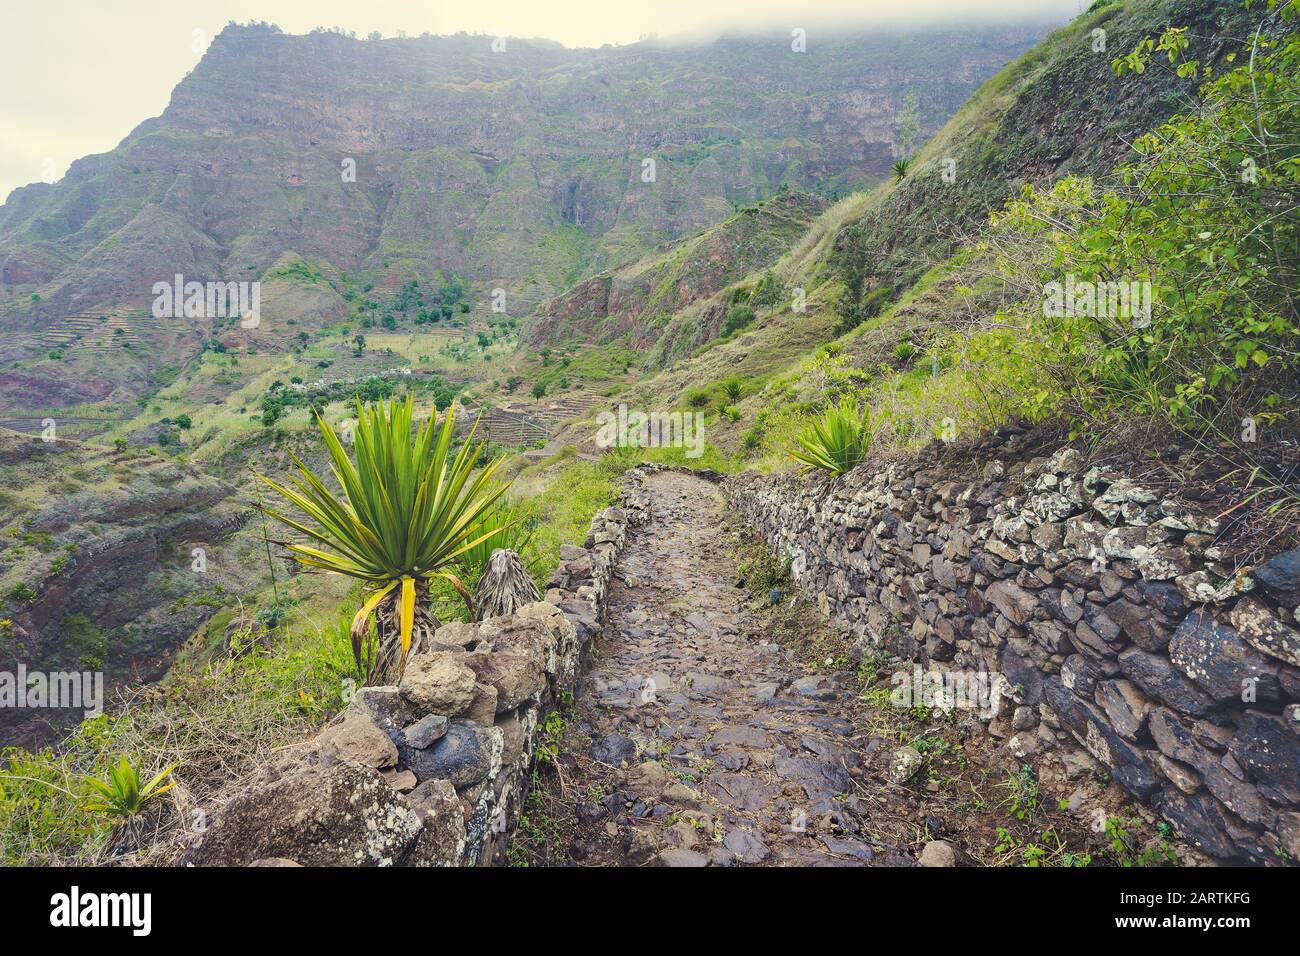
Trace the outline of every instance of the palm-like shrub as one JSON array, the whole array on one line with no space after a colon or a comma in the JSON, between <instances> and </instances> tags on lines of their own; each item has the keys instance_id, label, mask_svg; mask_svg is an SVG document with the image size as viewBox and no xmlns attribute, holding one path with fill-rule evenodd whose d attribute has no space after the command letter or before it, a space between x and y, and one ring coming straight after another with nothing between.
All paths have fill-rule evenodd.
<instances>
[{"instance_id":1,"label":"palm-like shrub","mask_svg":"<svg viewBox=\"0 0 1300 956\"><path fill-rule=\"evenodd\" d=\"M327 421L317 418L341 497L294 456L300 475L291 477L292 489L261 475L257 476L311 519L311 526L267 508L266 513L324 547L282 542L295 560L306 567L347 575L363 581L369 591L351 626L353 653L370 680L398 675L412 647L428 642L439 623L429 609L428 586L435 577L449 580L473 610L469 592L448 566L501 528L485 525L492 507L508 486L491 481L500 459L474 473L481 448L473 446L474 429L453 455L454 411L449 409L438 428L433 414L412 437L412 400L408 398L364 407L358 399L354 464ZM378 654L371 655L370 620L372 613L378 622Z\"/></svg>"},{"instance_id":2,"label":"palm-like shrub","mask_svg":"<svg viewBox=\"0 0 1300 956\"><path fill-rule=\"evenodd\" d=\"M896 182L901 182L909 173L912 163L910 158L905 157L897 159L893 162L892 167Z\"/></svg>"},{"instance_id":3,"label":"palm-like shrub","mask_svg":"<svg viewBox=\"0 0 1300 956\"><path fill-rule=\"evenodd\" d=\"M800 471L822 470L834 477L844 474L862 461L871 447L879 422L868 407L861 406L855 398L846 395L838 404L831 404L817 417L811 420L796 438L797 447L791 450L790 455L805 466Z\"/></svg>"},{"instance_id":4,"label":"palm-like shrub","mask_svg":"<svg viewBox=\"0 0 1300 956\"><path fill-rule=\"evenodd\" d=\"M85 784L92 789L93 795L81 808L88 812L102 812L125 819L138 815L150 800L166 792L176 785L176 780L166 781L178 765L174 763L164 769L147 783L142 786L138 772L123 754L116 767L110 767L107 779L101 780L91 777L84 777Z\"/></svg>"},{"instance_id":5,"label":"palm-like shrub","mask_svg":"<svg viewBox=\"0 0 1300 956\"><path fill-rule=\"evenodd\" d=\"M730 402L733 403L740 399L743 388L743 381L737 376L731 376L719 382L719 387Z\"/></svg>"}]
</instances>

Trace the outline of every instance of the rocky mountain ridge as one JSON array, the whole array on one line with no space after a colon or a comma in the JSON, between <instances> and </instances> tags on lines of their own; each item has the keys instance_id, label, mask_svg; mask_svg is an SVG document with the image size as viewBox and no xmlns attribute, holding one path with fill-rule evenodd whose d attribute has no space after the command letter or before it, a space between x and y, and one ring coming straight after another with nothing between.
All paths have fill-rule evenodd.
<instances>
[{"instance_id":1,"label":"rocky mountain ridge","mask_svg":"<svg viewBox=\"0 0 1300 956\"><path fill-rule=\"evenodd\" d=\"M896 113L908 88L917 91L922 134L938 126L989 73L1037 39L1038 27L828 40L799 55L785 39L725 39L700 48L652 45L579 51L513 38L496 54L487 36L362 41L326 32L298 38L261 26L231 26L219 35L160 117L143 122L115 151L77 161L60 183L15 189L0 214L0 406L54 406L139 395L164 367L185 363L215 330L212 319L157 320L149 311L151 283L179 274L198 281L256 280L289 251L311 262L340 290L395 290L409 279L462 274L484 304L491 288L505 289L507 313L521 316L593 268L635 258L659 242L698 232L787 183L832 192L876 181L887 171ZM297 317L287 301L270 321L276 328Z\"/></svg>"}]
</instances>

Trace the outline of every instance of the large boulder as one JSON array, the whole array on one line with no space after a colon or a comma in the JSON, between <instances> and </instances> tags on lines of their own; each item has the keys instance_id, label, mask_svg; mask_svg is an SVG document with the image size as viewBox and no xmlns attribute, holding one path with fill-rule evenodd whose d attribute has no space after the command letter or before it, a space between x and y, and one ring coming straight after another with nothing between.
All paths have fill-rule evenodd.
<instances>
[{"instance_id":1,"label":"large boulder","mask_svg":"<svg viewBox=\"0 0 1300 956\"><path fill-rule=\"evenodd\" d=\"M316 744L325 753L336 760L356 763L379 770L397 764L398 752L388 734L378 726L370 716L358 708L350 707L317 737Z\"/></svg>"},{"instance_id":2,"label":"large boulder","mask_svg":"<svg viewBox=\"0 0 1300 956\"><path fill-rule=\"evenodd\" d=\"M322 762L316 765L299 765L278 776L273 772L232 798L183 860L190 864L240 866L265 858L285 858L306 866L370 866L399 864L418 836L422 825L416 812L386 783L378 771L358 764Z\"/></svg>"},{"instance_id":3,"label":"large boulder","mask_svg":"<svg viewBox=\"0 0 1300 956\"><path fill-rule=\"evenodd\" d=\"M513 709L538 694L546 685L545 677L535 657L527 655L501 652L481 653L464 654L464 663L476 674L479 681L495 688L497 692L496 711L501 712Z\"/></svg>"},{"instance_id":4,"label":"large boulder","mask_svg":"<svg viewBox=\"0 0 1300 956\"><path fill-rule=\"evenodd\" d=\"M532 660L543 673L552 674L557 671L562 653L561 642L566 624L563 615L554 605L539 602L526 607L509 618L492 618L480 623L480 633L490 644L492 652L524 655ZM558 620L549 614L544 615L533 609L544 607L558 616Z\"/></svg>"},{"instance_id":5,"label":"large boulder","mask_svg":"<svg viewBox=\"0 0 1300 956\"><path fill-rule=\"evenodd\" d=\"M364 687L357 690L348 707L348 711L357 711L370 719L382 730L390 734L401 729L415 719L416 715L410 704L405 700L396 686L383 685Z\"/></svg>"},{"instance_id":6,"label":"large boulder","mask_svg":"<svg viewBox=\"0 0 1300 956\"><path fill-rule=\"evenodd\" d=\"M428 748L420 749L399 745L402 761L416 776L421 783L433 779L447 779L458 789L477 783L487 778L499 768L503 745L503 736L499 729L464 720L450 722L445 733Z\"/></svg>"},{"instance_id":7,"label":"large boulder","mask_svg":"<svg viewBox=\"0 0 1300 956\"><path fill-rule=\"evenodd\" d=\"M418 786L407 798L420 820L420 828L416 839L404 861L405 866L456 866L460 864L466 848L466 832L462 805L451 782L447 780L430 780Z\"/></svg>"},{"instance_id":8,"label":"large boulder","mask_svg":"<svg viewBox=\"0 0 1300 956\"><path fill-rule=\"evenodd\" d=\"M415 656L408 663L399 685L402 696L421 713L434 713L454 716L466 710L475 699L477 679L474 671L464 664L464 654L453 652L435 652Z\"/></svg>"}]
</instances>

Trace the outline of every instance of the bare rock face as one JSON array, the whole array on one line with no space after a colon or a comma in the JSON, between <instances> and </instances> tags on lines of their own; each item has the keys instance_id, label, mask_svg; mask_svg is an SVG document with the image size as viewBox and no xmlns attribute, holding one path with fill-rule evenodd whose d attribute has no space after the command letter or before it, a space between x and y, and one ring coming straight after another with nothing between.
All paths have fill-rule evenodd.
<instances>
[{"instance_id":1,"label":"bare rock face","mask_svg":"<svg viewBox=\"0 0 1300 956\"><path fill-rule=\"evenodd\" d=\"M399 864L420 835L422 823L416 811L386 783L378 771L355 764L325 763L293 769L283 776L266 779L234 797L183 861L196 865L243 865L268 858L284 858L306 866L327 865L375 866Z\"/></svg>"},{"instance_id":2,"label":"bare rock face","mask_svg":"<svg viewBox=\"0 0 1300 956\"><path fill-rule=\"evenodd\" d=\"M452 716L463 712L475 700L477 679L474 672L462 662L463 655L453 652L435 652L416 656L409 661L399 684L401 694L410 704L424 713L434 713Z\"/></svg>"},{"instance_id":3,"label":"bare rock face","mask_svg":"<svg viewBox=\"0 0 1300 956\"><path fill-rule=\"evenodd\" d=\"M663 243L719 226L716 242L695 242L662 298L677 302L724 287L788 249L792 202L763 217L733 215L736 201L760 201L780 185L836 188L873 182L889 173L893 107L903 96L902 69L917 86L926 131L934 130L986 77L1038 40L1041 26L988 28L971 44L969 26L925 51L902 51L885 37L864 33L837 45L837 52L792 72L764 39L731 38L718 46L584 50L512 37L509 56L490 56L479 37L427 37L364 42L336 35L290 36L270 27L231 25L224 28L173 94L165 114L140 127L107 157L87 159L59 184L19 188L4 208L0 274L14 291L0 323L0 402L43 407L138 395L151 385L136 363L75 346L64 360L11 371L17 360L44 355L42 331L76 336L75 313L144 299L154 278L173 275L264 280L268 315L258 337L292 337L286 318L310 329L339 320L348 312L332 276L374 268L377 235L393 237L393 271L403 279L455 273L482 290L491 282L510 290L511 314L522 315L598 263L634 261ZM148 342L158 364L185 364L214 328L207 318L172 328L132 315L129 333ZM654 271L642 269L613 285L614 315L645 308ZM273 266L292 251L322 270L317 283L279 282ZM630 141L659 163L654 189L628 175ZM538 340L583 333L555 316ZM799 162L776 140L801 140L817 159ZM207 143L228 136L249 146L237 157ZM340 182L339 157L356 158L356 183ZM803 110L762 92L790 85ZM553 76L554 86L539 100L531 76ZM653 99L639 94L647 72L661 85ZM571 230L584 237L557 257L551 244L571 238ZM805 193L809 221L823 201ZM327 81L334 91L328 103L313 94ZM721 123L735 134L720 139L708 131ZM942 52L948 43L962 46L960 58ZM300 211L298 193L317 197ZM594 289L573 308L587 310ZM686 147L696 158L675 158Z\"/></svg>"}]
</instances>

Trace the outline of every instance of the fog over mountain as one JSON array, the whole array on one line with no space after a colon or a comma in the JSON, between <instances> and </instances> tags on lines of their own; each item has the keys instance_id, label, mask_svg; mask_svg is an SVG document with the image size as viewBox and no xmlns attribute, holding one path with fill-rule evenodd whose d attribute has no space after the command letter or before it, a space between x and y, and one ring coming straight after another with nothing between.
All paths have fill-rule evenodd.
<instances>
[{"instance_id":1,"label":"fog over mountain","mask_svg":"<svg viewBox=\"0 0 1300 956\"><path fill-rule=\"evenodd\" d=\"M6 148L0 156L0 203L19 185L60 179L74 159L114 148L142 119L161 113L175 84L199 62L208 44L230 20L274 22L289 34L305 34L317 27L337 26L363 37L377 32L386 37L465 32L546 39L572 48L634 43L652 34L662 42L706 42L726 33L779 33L787 36L795 26L810 31L813 53L819 42L848 33L898 27L1033 23L1056 26L1079 11L1081 0L920 0L916 3L766 0L701 4L682 0L643 4L611 4L590 0L545 4L516 0L490 0L470 5L432 5L421 0L380 0L360 6L348 0L265 0L224 0L220 2L138 0L128 5L92 5L76 0L54 0L40 5L15 5L5 13L7 38L24 38L24 43L8 42L0 61L0 85L15 93L0 100L0 128L6 132Z\"/></svg>"}]
</instances>

